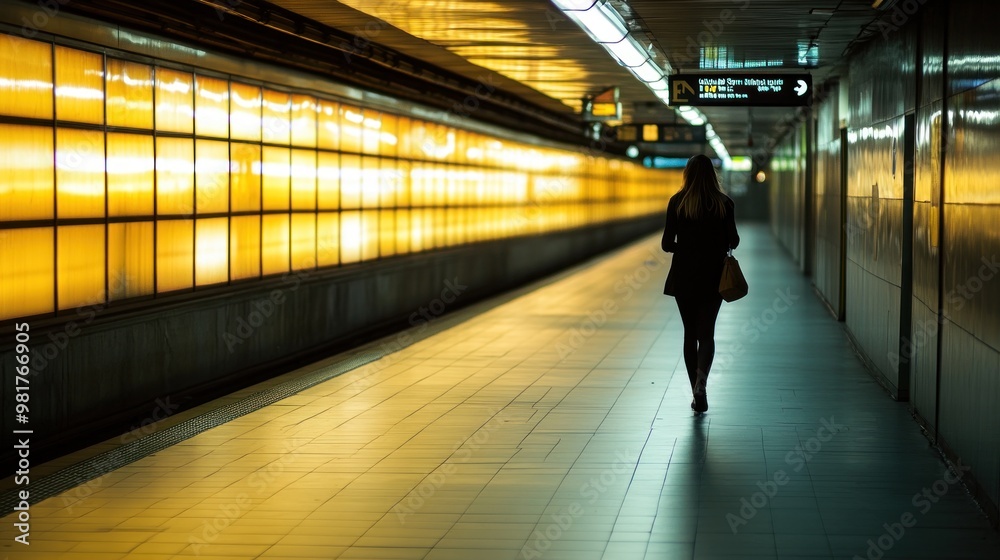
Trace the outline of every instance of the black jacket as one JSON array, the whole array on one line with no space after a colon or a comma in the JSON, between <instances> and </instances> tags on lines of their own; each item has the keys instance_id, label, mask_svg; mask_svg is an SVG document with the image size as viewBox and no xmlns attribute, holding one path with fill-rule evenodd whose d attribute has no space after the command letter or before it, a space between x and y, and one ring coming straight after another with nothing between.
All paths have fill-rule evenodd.
<instances>
[{"instance_id":1,"label":"black jacket","mask_svg":"<svg viewBox=\"0 0 1000 560\"><path fill-rule=\"evenodd\" d=\"M733 201L726 196L724 218L714 214L695 220L679 215L680 192L671 197L667 208L666 223L661 245L664 251L674 253L668 280L674 284L673 295L677 297L696 297L700 299L721 298L718 291L724 258L730 248L736 248L739 243L739 236L736 230ZM664 293L671 291L665 286Z\"/></svg>"}]
</instances>

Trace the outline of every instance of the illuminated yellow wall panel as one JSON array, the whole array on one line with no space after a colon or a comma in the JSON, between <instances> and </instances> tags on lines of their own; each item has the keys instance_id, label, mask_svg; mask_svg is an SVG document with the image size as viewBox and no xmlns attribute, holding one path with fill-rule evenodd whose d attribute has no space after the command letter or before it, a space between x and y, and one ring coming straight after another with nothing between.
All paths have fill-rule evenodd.
<instances>
[{"instance_id":1,"label":"illuminated yellow wall panel","mask_svg":"<svg viewBox=\"0 0 1000 560\"><path fill-rule=\"evenodd\" d=\"M287 93L263 89L263 109L262 114L263 142L289 145L290 138L291 96Z\"/></svg>"},{"instance_id":2,"label":"illuminated yellow wall panel","mask_svg":"<svg viewBox=\"0 0 1000 560\"><path fill-rule=\"evenodd\" d=\"M382 125L380 112L369 109L365 109L362 113L363 117L362 124L362 150L365 154L374 155L380 155L380 138Z\"/></svg>"},{"instance_id":3,"label":"illuminated yellow wall panel","mask_svg":"<svg viewBox=\"0 0 1000 560\"><path fill-rule=\"evenodd\" d=\"M190 139L158 137L156 141L156 185L157 211L159 215L191 215L194 210L194 142Z\"/></svg>"},{"instance_id":4,"label":"illuminated yellow wall panel","mask_svg":"<svg viewBox=\"0 0 1000 560\"><path fill-rule=\"evenodd\" d=\"M0 198L3 202L0 206L0 221L40 219L49 219L53 217L54 209L53 188L53 132L51 128L10 125L0 125Z\"/></svg>"},{"instance_id":5,"label":"illuminated yellow wall panel","mask_svg":"<svg viewBox=\"0 0 1000 560\"><path fill-rule=\"evenodd\" d=\"M199 75L196 79L195 102L195 130L197 135L224 138L229 137L229 117L230 113L229 100L229 81Z\"/></svg>"},{"instance_id":6,"label":"illuminated yellow wall panel","mask_svg":"<svg viewBox=\"0 0 1000 560\"><path fill-rule=\"evenodd\" d=\"M30 40L10 35L0 34L0 114L5 115L32 118L49 119L53 118L52 48L50 44Z\"/></svg>"},{"instance_id":7,"label":"illuminated yellow wall panel","mask_svg":"<svg viewBox=\"0 0 1000 560\"><path fill-rule=\"evenodd\" d=\"M312 213L294 213L291 219L291 261L293 270L310 270L316 268L316 253L317 231L316 215Z\"/></svg>"},{"instance_id":8,"label":"illuminated yellow wall panel","mask_svg":"<svg viewBox=\"0 0 1000 560\"><path fill-rule=\"evenodd\" d=\"M194 229L192 220L163 220L156 223L157 232L156 237L157 291L164 292L192 288L194 259Z\"/></svg>"},{"instance_id":9,"label":"illuminated yellow wall panel","mask_svg":"<svg viewBox=\"0 0 1000 560\"><path fill-rule=\"evenodd\" d=\"M411 225L410 220L411 212L408 210L398 210L396 214L395 234L396 240L395 242L397 254L405 254L410 252L410 241Z\"/></svg>"},{"instance_id":10,"label":"illuminated yellow wall panel","mask_svg":"<svg viewBox=\"0 0 1000 560\"><path fill-rule=\"evenodd\" d=\"M52 312L54 308L54 237L52 228L26 228L0 232L0 320Z\"/></svg>"},{"instance_id":11,"label":"illuminated yellow wall panel","mask_svg":"<svg viewBox=\"0 0 1000 560\"><path fill-rule=\"evenodd\" d=\"M155 116L155 125L157 130L191 134L193 130L193 118L194 114L193 99L193 74L164 68L155 68L155 97L156 101Z\"/></svg>"},{"instance_id":12,"label":"illuminated yellow wall panel","mask_svg":"<svg viewBox=\"0 0 1000 560\"><path fill-rule=\"evenodd\" d=\"M367 211L361 213L361 259L366 261L377 259L379 256L379 211Z\"/></svg>"},{"instance_id":13,"label":"illuminated yellow wall panel","mask_svg":"<svg viewBox=\"0 0 1000 560\"><path fill-rule=\"evenodd\" d=\"M55 79L56 119L61 120L97 124L104 124L104 63L103 56L99 54L56 46L55 51L56 74Z\"/></svg>"},{"instance_id":14,"label":"illuminated yellow wall panel","mask_svg":"<svg viewBox=\"0 0 1000 560\"><path fill-rule=\"evenodd\" d=\"M154 224L150 222L135 222L133 223L113 223L108 225L108 288L110 301L154 294Z\"/></svg>"},{"instance_id":15,"label":"illuminated yellow wall panel","mask_svg":"<svg viewBox=\"0 0 1000 560\"><path fill-rule=\"evenodd\" d=\"M289 260L290 256L289 242L289 217L286 213L278 215L264 215L262 223L262 274L266 275L287 272L290 265Z\"/></svg>"},{"instance_id":16,"label":"illuminated yellow wall panel","mask_svg":"<svg viewBox=\"0 0 1000 560\"><path fill-rule=\"evenodd\" d=\"M195 281L198 286L224 283L228 281L229 264L229 242L229 218L221 218L200 219L196 221L195 238Z\"/></svg>"},{"instance_id":17,"label":"illuminated yellow wall panel","mask_svg":"<svg viewBox=\"0 0 1000 560\"><path fill-rule=\"evenodd\" d=\"M229 155L230 147L228 142L220 141L196 140L196 209L198 214L217 213L223 213L229 211L230 168Z\"/></svg>"},{"instance_id":18,"label":"illuminated yellow wall panel","mask_svg":"<svg viewBox=\"0 0 1000 560\"><path fill-rule=\"evenodd\" d=\"M362 168L361 175L361 203L364 208L375 208L379 207L380 191L381 187L380 182L380 162L379 158L371 157L363 157L361 163Z\"/></svg>"},{"instance_id":19,"label":"illuminated yellow wall panel","mask_svg":"<svg viewBox=\"0 0 1000 560\"><path fill-rule=\"evenodd\" d=\"M291 102L291 142L293 146L316 147L317 143L317 105L314 97L306 95L293 95Z\"/></svg>"},{"instance_id":20,"label":"illuminated yellow wall panel","mask_svg":"<svg viewBox=\"0 0 1000 560\"><path fill-rule=\"evenodd\" d=\"M409 158L414 157L412 144L411 133L412 121L409 117L397 116L396 142L397 156L401 158Z\"/></svg>"},{"instance_id":21,"label":"illuminated yellow wall panel","mask_svg":"<svg viewBox=\"0 0 1000 560\"><path fill-rule=\"evenodd\" d=\"M262 102L261 87L233 82L230 85L231 105L230 114L231 138L235 140L260 141L262 126L261 122Z\"/></svg>"},{"instance_id":22,"label":"illuminated yellow wall panel","mask_svg":"<svg viewBox=\"0 0 1000 560\"><path fill-rule=\"evenodd\" d=\"M361 212L353 211L342 213L340 223L341 227L340 240L340 258L342 263L351 263L361 260L362 233Z\"/></svg>"},{"instance_id":23,"label":"illuminated yellow wall panel","mask_svg":"<svg viewBox=\"0 0 1000 560\"><path fill-rule=\"evenodd\" d=\"M319 213L317 220L317 263L320 267L340 265L340 259L339 255L340 251L340 214L331 212Z\"/></svg>"},{"instance_id":24,"label":"illuminated yellow wall panel","mask_svg":"<svg viewBox=\"0 0 1000 560\"><path fill-rule=\"evenodd\" d=\"M316 208L317 198L317 161L316 150L293 149L291 155L291 200L292 208L296 210L312 210Z\"/></svg>"},{"instance_id":25,"label":"illuminated yellow wall panel","mask_svg":"<svg viewBox=\"0 0 1000 560\"><path fill-rule=\"evenodd\" d=\"M317 143L319 148L326 150L340 150L340 107L338 103L331 101L320 99L317 107L318 119Z\"/></svg>"},{"instance_id":26,"label":"illuminated yellow wall panel","mask_svg":"<svg viewBox=\"0 0 1000 560\"><path fill-rule=\"evenodd\" d=\"M268 210L289 210L290 198L290 150L286 148L281 148L265 146L263 150L262 176L263 198L263 209Z\"/></svg>"},{"instance_id":27,"label":"illuminated yellow wall panel","mask_svg":"<svg viewBox=\"0 0 1000 560\"><path fill-rule=\"evenodd\" d=\"M345 209L355 209L360 208L362 197L362 162L359 156L343 154L341 157L340 173L341 207Z\"/></svg>"},{"instance_id":28,"label":"illuminated yellow wall panel","mask_svg":"<svg viewBox=\"0 0 1000 560\"><path fill-rule=\"evenodd\" d=\"M398 150L398 138L397 134L398 118L394 115L387 113L381 113L381 124L378 137L378 153L384 157L393 157L397 156Z\"/></svg>"},{"instance_id":29,"label":"illuminated yellow wall panel","mask_svg":"<svg viewBox=\"0 0 1000 560\"><path fill-rule=\"evenodd\" d=\"M395 232L397 227L396 220L396 212L393 210L381 210L379 213L378 223L380 244L379 247L379 256L386 257L396 254L396 236Z\"/></svg>"},{"instance_id":30,"label":"illuminated yellow wall panel","mask_svg":"<svg viewBox=\"0 0 1000 560\"><path fill-rule=\"evenodd\" d=\"M105 157L104 134L97 131L59 128L56 133L56 172L57 218L88 218L103 217L105 213Z\"/></svg>"},{"instance_id":31,"label":"illuminated yellow wall panel","mask_svg":"<svg viewBox=\"0 0 1000 560\"><path fill-rule=\"evenodd\" d=\"M58 281L57 292L58 308L62 310L86 306L105 301L105 251L94 251L95 246L103 248L105 241L105 225L83 225L81 226L61 226L57 228L57 277Z\"/></svg>"},{"instance_id":32,"label":"illuminated yellow wall panel","mask_svg":"<svg viewBox=\"0 0 1000 560\"><path fill-rule=\"evenodd\" d=\"M231 280L236 280L260 277L261 263L261 216L235 216L231 218L230 244L231 266Z\"/></svg>"},{"instance_id":33,"label":"illuminated yellow wall panel","mask_svg":"<svg viewBox=\"0 0 1000 560\"><path fill-rule=\"evenodd\" d=\"M364 118L362 110L354 106L340 105L340 148L343 152L358 153L362 152L362 144L363 124Z\"/></svg>"},{"instance_id":34,"label":"illuminated yellow wall panel","mask_svg":"<svg viewBox=\"0 0 1000 560\"><path fill-rule=\"evenodd\" d=\"M403 181L399 171L394 160L382 159L380 163L379 176L379 207L386 208L391 208L402 204L398 202L399 194L403 187Z\"/></svg>"},{"instance_id":35,"label":"illuminated yellow wall panel","mask_svg":"<svg viewBox=\"0 0 1000 560\"><path fill-rule=\"evenodd\" d=\"M153 129L153 71L151 66L109 58L107 62L106 75L106 116L108 125L148 129Z\"/></svg>"},{"instance_id":36,"label":"illuminated yellow wall panel","mask_svg":"<svg viewBox=\"0 0 1000 560\"><path fill-rule=\"evenodd\" d=\"M231 160L231 208L232 212L255 211L261 210L261 146L253 144L232 143L230 148Z\"/></svg>"},{"instance_id":37,"label":"illuminated yellow wall panel","mask_svg":"<svg viewBox=\"0 0 1000 560\"><path fill-rule=\"evenodd\" d=\"M108 133L107 138L107 172L108 216L152 216L154 207L154 142L152 136L120 133Z\"/></svg>"},{"instance_id":38,"label":"illuminated yellow wall panel","mask_svg":"<svg viewBox=\"0 0 1000 560\"><path fill-rule=\"evenodd\" d=\"M412 210L410 218L410 233L409 237L410 243L410 252L419 252L427 249L424 243L426 226L425 223L426 210Z\"/></svg>"},{"instance_id":39,"label":"illuminated yellow wall panel","mask_svg":"<svg viewBox=\"0 0 1000 560\"><path fill-rule=\"evenodd\" d=\"M411 184L412 164L408 161L397 161L393 170L396 195L396 204L400 207L408 207L411 203Z\"/></svg>"},{"instance_id":40,"label":"illuminated yellow wall panel","mask_svg":"<svg viewBox=\"0 0 1000 560\"><path fill-rule=\"evenodd\" d=\"M317 187L318 191L317 200L319 210L334 210L340 208L340 154L320 151L318 155L317 166Z\"/></svg>"}]
</instances>

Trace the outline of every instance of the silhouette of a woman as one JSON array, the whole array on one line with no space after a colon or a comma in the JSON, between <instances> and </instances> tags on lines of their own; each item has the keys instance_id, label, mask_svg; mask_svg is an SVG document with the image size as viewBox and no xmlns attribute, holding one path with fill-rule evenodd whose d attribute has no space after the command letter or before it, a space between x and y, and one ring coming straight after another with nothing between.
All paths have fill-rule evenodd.
<instances>
[{"instance_id":1,"label":"silhouette of a woman","mask_svg":"<svg viewBox=\"0 0 1000 560\"><path fill-rule=\"evenodd\" d=\"M661 244L663 251L674 253L664 292L675 297L684 328L683 356L694 396L691 406L698 414L707 410L706 383L715 353L714 330L722 299L718 290L725 256L729 249L738 247L739 239L735 223L733 201L722 192L719 179L710 159L704 155L696 155L688 160L683 175L683 188L669 200L665 228Z\"/></svg>"}]
</instances>

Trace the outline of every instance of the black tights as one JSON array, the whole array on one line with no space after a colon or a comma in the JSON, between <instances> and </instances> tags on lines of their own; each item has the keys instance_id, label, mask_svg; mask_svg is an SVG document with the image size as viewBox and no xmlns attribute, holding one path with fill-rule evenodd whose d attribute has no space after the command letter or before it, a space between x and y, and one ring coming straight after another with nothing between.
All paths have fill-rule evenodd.
<instances>
[{"instance_id":1,"label":"black tights","mask_svg":"<svg viewBox=\"0 0 1000 560\"><path fill-rule=\"evenodd\" d=\"M721 297L709 300L698 298L684 298L678 297L676 300L684 328L684 336L683 355L690 382L693 389L699 370L707 377L711 367L715 351L714 333L716 320L721 306Z\"/></svg>"}]
</instances>

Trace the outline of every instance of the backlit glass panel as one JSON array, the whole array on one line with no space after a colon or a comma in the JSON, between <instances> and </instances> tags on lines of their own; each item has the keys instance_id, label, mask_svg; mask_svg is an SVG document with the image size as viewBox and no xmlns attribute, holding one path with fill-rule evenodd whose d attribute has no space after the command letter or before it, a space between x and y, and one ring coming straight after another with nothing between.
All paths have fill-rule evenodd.
<instances>
[{"instance_id":1,"label":"backlit glass panel","mask_svg":"<svg viewBox=\"0 0 1000 560\"><path fill-rule=\"evenodd\" d=\"M317 166L318 207L322 210L331 210L340 208L340 158L339 154L327 152L319 152Z\"/></svg>"},{"instance_id":2,"label":"backlit glass panel","mask_svg":"<svg viewBox=\"0 0 1000 560\"><path fill-rule=\"evenodd\" d=\"M202 136L210 136L224 138L229 137L229 83L225 80L198 75L196 81L195 104L195 120L196 134Z\"/></svg>"},{"instance_id":3,"label":"backlit glass panel","mask_svg":"<svg viewBox=\"0 0 1000 560\"><path fill-rule=\"evenodd\" d=\"M261 216L234 216L231 220L230 244L231 266L231 277L232 281L250 278L260 277L261 261Z\"/></svg>"},{"instance_id":4,"label":"backlit glass panel","mask_svg":"<svg viewBox=\"0 0 1000 560\"><path fill-rule=\"evenodd\" d=\"M219 218L201 219L196 221L195 244L195 279L198 286L215 284L227 282L229 269L228 256L229 246L228 218Z\"/></svg>"},{"instance_id":5,"label":"backlit glass panel","mask_svg":"<svg viewBox=\"0 0 1000 560\"><path fill-rule=\"evenodd\" d=\"M262 232L262 262L263 266L262 273L266 275L287 272L289 268L290 249L289 228L289 216L285 214L263 215Z\"/></svg>"},{"instance_id":6,"label":"backlit glass panel","mask_svg":"<svg viewBox=\"0 0 1000 560\"><path fill-rule=\"evenodd\" d=\"M341 154L340 180L341 200L341 207L345 209L358 209L361 205L362 181L361 156Z\"/></svg>"},{"instance_id":7,"label":"backlit glass panel","mask_svg":"<svg viewBox=\"0 0 1000 560\"><path fill-rule=\"evenodd\" d=\"M280 148L265 146L263 150L263 162L262 166L263 206L265 210L289 210L290 196L290 150L286 148Z\"/></svg>"},{"instance_id":8,"label":"backlit glass panel","mask_svg":"<svg viewBox=\"0 0 1000 560\"><path fill-rule=\"evenodd\" d=\"M316 147L317 143L317 109L316 101L312 96L302 95L293 95L291 105L291 138L293 146Z\"/></svg>"},{"instance_id":9,"label":"backlit glass panel","mask_svg":"<svg viewBox=\"0 0 1000 560\"><path fill-rule=\"evenodd\" d=\"M316 151L311 150L293 149L291 155L291 186L292 208L296 210L311 210L316 208L317 186L317 172Z\"/></svg>"},{"instance_id":10,"label":"backlit glass panel","mask_svg":"<svg viewBox=\"0 0 1000 560\"><path fill-rule=\"evenodd\" d=\"M40 219L48 219L53 217L54 210L53 189L53 132L51 128L13 125L0 125L0 197L4 202L0 207L0 221Z\"/></svg>"},{"instance_id":11,"label":"backlit glass panel","mask_svg":"<svg viewBox=\"0 0 1000 560\"><path fill-rule=\"evenodd\" d=\"M164 68L156 68L155 75L155 97L156 101L155 118L156 130L191 134L193 130L193 118L194 114L193 99L193 74Z\"/></svg>"},{"instance_id":12,"label":"backlit glass panel","mask_svg":"<svg viewBox=\"0 0 1000 560\"><path fill-rule=\"evenodd\" d=\"M231 101L231 112L230 116L231 138L236 140L255 141L260 141L262 127L261 123L262 101L261 87L233 82L230 85Z\"/></svg>"},{"instance_id":13,"label":"backlit glass panel","mask_svg":"<svg viewBox=\"0 0 1000 560\"><path fill-rule=\"evenodd\" d=\"M291 98L290 94L267 89L263 90L263 118L262 122L263 130L263 142L288 145L290 141Z\"/></svg>"},{"instance_id":14,"label":"backlit glass panel","mask_svg":"<svg viewBox=\"0 0 1000 560\"><path fill-rule=\"evenodd\" d=\"M105 301L105 253L101 251L93 251L94 247L103 247L105 242L105 225L83 225L79 226L58 226L57 253L57 273L58 285L57 290L58 308L62 310L82 307L97 304Z\"/></svg>"},{"instance_id":15,"label":"backlit glass panel","mask_svg":"<svg viewBox=\"0 0 1000 560\"><path fill-rule=\"evenodd\" d=\"M161 215L191 215L194 211L194 148L192 139L158 137L156 141L157 212Z\"/></svg>"},{"instance_id":16,"label":"backlit glass panel","mask_svg":"<svg viewBox=\"0 0 1000 560\"><path fill-rule=\"evenodd\" d=\"M358 153L362 152L362 144L363 124L364 118L362 110L354 106L340 105L340 139L341 151L345 152Z\"/></svg>"},{"instance_id":17,"label":"backlit glass panel","mask_svg":"<svg viewBox=\"0 0 1000 560\"><path fill-rule=\"evenodd\" d=\"M340 253L341 263L350 263L360 261L361 257L362 235L362 225L360 212L354 211L341 213Z\"/></svg>"},{"instance_id":18,"label":"backlit glass panel","mask_svg":"<svg viewBox=\"0 0 1000 560\"><path fill-rule=\"evenodd\" d=\"M339 244L340 234L340 214L332 212L323 212L318 215L317 222L317 264L321 267L338 265L340 262L339 254L340 250Z\"/></svg>"},{"instance_id":19,"label":"backlit glass panel","mask_svg":"<svg viewBox=\"0 0 1000 560\"><path fill-rule=\"evenodd\" d=\"M85 123L104 124L104 93L103 56L99 54L57 46L55 50L56 74L55 90L57 119Z\"/></svg>"},{"instance_id":20,"label":"backlit glass panel","mask_svg":"<svg viewBox=\"0 0 1000 560\"><path fill-rule=\"evenodd\" d=\"M340 107L338 103L332 101L322 100L318 100L318 119L317 142L319 148L327 150L340 150Z\"/></svg>"},{"instance_id":21,"label":"backlit glass panel","mask_svg":"<svg viewBox=\"0 0 1000 560\"><path fill-rule=\"evenodd\" d=\"M367 211L361 213L361 256L362 260L373 260L379 257L379 211Z\"/></svg>"},{"instance_id":22,"label":"backlit glass panel","mask_svg":"<svg viewBox=\"0 0 1000 560\"><path fill-rule=\"evenodd\" d=\"M231 155L231 207L233 212L256 211L261 210L261 146L253 144L232 143L230 151Z\"/></svg>"},{"instance_id":23,"label":"backlit glass panel","mask_svg":"<svg viewBox=\"0 0 1000 560\"><path fill-rule=\"evenodd\" d=\"M192 220L163 220L156 223L157 236L156 241L157 279L157 292L164 292L192 288L194 259L194 229Z\"/></svg>"},{"instance_id":24,"label":"backlit glass panel","mask_svg":"<svg viewBox=\"0 0 1000 560\"><path fill-rule=\"evenodd\" d=\"M153 129L153 71L151 66L110 58L107 59L106 80L107 124L111 126L129 127L147 129Z\"/></svg>"},{"instance_id":25,"label":"backlit glass panel","mask_svg":"<svg viewBox=\"0 0 1000 560\"><path fill-rule=\"evenodd\" d=\"M107 170L108 212L109 216L148 216L153 214L154 203L154 142L152 136L120 133L108 133L107 138Z\"/></svg>"},{"instance_id":26,"label":"backlit glass panel","mask_svg":"<svg viewBox=\"0 0 1000 560\"><path fill-rule=\"evenodd\" d=\"M297 213L292 215L291 228L291 258L293 270L310 270L316 268L316 214Z\"/></svg>"},{"instance_id":27,"label":"backlit glass panel","mask_svg":"<svg viewBox=\"0 0 1000 560\"><path fill-rule=\"evenodd\" d=\"M104 134L97 131L61 128L56 131L56 159L57 218L88 218L103 217L105 213L105 157Z\"/></svg>"},{"instance_id":28,"label":"backlit glass panel","mask_svg":"<svg viewBox=\"0 0 1000 560\"><path fill-rule=\"evenodd\" d=\"M4 115L31 118L48 119L53 118L52 46L49 44L0 33L0 114Z\"/></svg>"},{"instance_id":29,"label":"backlit glass panel","mask_svg":"<svg viewBox=\"0 0 1000 560\"><path fill-rule=\"evenodd\" d=\"M383 258L396 254L396 237L395 233L397 225L396 222L396 212L392 210L382 210L379 214L379 237L380 241L379 254Z\"/></svg>"},{"instance_id":30,"label":"backlit glass panel","mask_svg":"<svg viewBox=\"0 0 1000 560\"><path fill-rule=\"evenodd\" d=\"M54 311L54 234L52 228L26 228L0 231L0 320L46 313Z\"/></svg>"},{"instance_id":31,"label":"backlit glass panel","mask_svg":"<svg viewBox=\"0 0 1000 560\"><path fill-rule=\"evenodd\" d=\"M154 294L153 272L154 268L154 224L150 222L135 222L131 223L113 223L108 225L108 284L109 300L118 300Z\"/></svg>"},{"instance_id":32,"label":"backlit glass panel","mask_svg":"<svg viewBox=\"0 0 1000 560\"><path fill-rule=\"evenodd\" d=\"M230 178L229 143L220 141L196 140L196 208L198 214L217 213L227 212L229 208L229 182Z\"/></svg>"}]
</instances>

